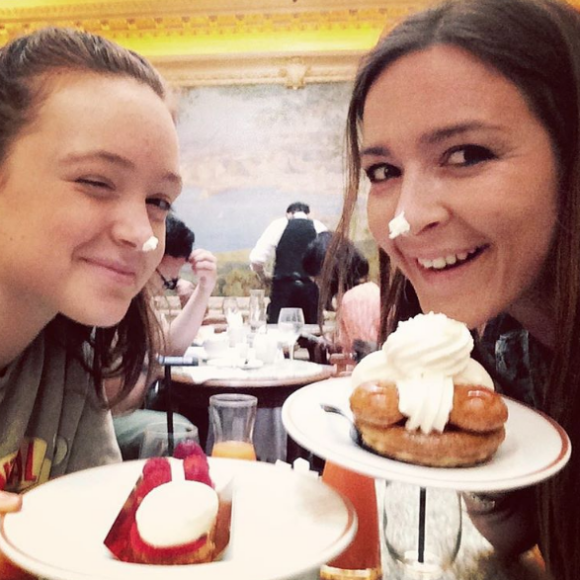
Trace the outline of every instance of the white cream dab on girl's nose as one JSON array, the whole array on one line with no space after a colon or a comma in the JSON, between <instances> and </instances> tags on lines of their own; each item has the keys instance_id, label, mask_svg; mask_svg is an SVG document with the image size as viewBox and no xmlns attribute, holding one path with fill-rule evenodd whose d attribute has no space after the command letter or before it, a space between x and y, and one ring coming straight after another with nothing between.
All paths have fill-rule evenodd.
<instances>
[{"instance_id":1,"label":"white cream dab on girl's nose","mask_svg":"<svg viewBox=\"0 0 580 580\"><path fill-rule=\"evenodd\" d=\"M393 239L397 237L410 231L410 226L409 222L405 218L404 211L401 211L401 213L391 220L388 225L390 234L388 238Z\"/></svg>"},{"instance_id":2,"label":"white cream dab on girl's nose","mask_svg":"<svg viewBox=\"0 0 580 580\"><path fill-rule=\"evenodd\" d=\"M159 241L157 237L156 236L152 236L143 244L142 249L143 252L147 252L154 251L157 247L159 243Z\"/></svg>"}]
</instances>

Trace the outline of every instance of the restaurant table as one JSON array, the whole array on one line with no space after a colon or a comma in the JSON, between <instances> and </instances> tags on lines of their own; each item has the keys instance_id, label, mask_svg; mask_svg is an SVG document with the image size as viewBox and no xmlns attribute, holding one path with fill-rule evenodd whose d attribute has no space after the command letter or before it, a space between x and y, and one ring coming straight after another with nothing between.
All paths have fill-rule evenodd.
<instances>
[{"instance_id":1,"label":"restaurant table","mask_svg":"<svg viewBox=\"0 0 580 580\"><path fill-rule=\"evenodd\" d=\"M203 363L198 366L173 366L171 374L171 399L174 411L179 412L197 425L202 445L207 446L209 419L208 415L209 399L212 395L231 392L248 394L256 396L258 400L258 410L254 435L254 443L258 458L273 461L277 459L290 461L300 456L311 456L287 436L281 422L280 408L290 394L308 384L329 378L334 370L331 366L312 363L307 361L285 359L254 369L244 369L235 367L211 366Z\"/></svg>"}]
</instances>

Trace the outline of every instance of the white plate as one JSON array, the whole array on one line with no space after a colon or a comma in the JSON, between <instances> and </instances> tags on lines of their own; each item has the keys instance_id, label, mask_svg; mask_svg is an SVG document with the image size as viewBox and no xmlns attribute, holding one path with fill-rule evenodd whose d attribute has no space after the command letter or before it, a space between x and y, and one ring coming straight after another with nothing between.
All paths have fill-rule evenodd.
<instances>
[{"instance_id":1,"label":"white plate","mask_svg":"<svg viewBox=\"0 0 580 580\"><path fill-rule=\"evenodd\" d=\"M0 519L0 548L10 558L27 571L50 580L126 580L130 578L141 580L281 580L315 569L341 552L350 542L356 530L356 516L350 504L332 489L309 475L278 468L271 464L236 460L211 459L212 466L227 467L234 473L234 498L231 542L222 561L206 564L175 566L155 566L124 563L114 559L103 544L103 540L141 471L144 461L134 461L86 470L50 481L25 494L23 510Z\"/></svg>"},{"instance_id":2,"label":"white plate","mask_svg":"<svg viewBox=\"0 0 580 580\"><path fill-rule=\"evenodd\" d=\"M349 411L350 377L323 380L307 386L293 393L286 401L282 410L283 423L290 436L303 446L321 457L358 472L378 478L394 480L426 486L469 491L492 492L524 487L549 478L565 466L570 456L571 448L568 436L556 422L526 406L510 399L505 399L510 414L506 426L506 438L490 462L479 466L460 468L436 468L413 465L379 456L360 447L351 439L350 424L344 417L322 411L320 403L330 404Z\"/></svg>"}]
</instances>

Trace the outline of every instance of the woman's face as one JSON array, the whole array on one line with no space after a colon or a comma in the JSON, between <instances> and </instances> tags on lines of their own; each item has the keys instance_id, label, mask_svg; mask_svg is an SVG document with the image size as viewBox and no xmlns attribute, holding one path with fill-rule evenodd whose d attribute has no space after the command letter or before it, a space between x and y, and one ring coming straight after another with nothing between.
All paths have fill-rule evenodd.
<instances>
[{"instance_id":1,"label":"woman's face","mask_svg":"<svg viewBox=\"0 0 580 580\"><path fill-rule=\"evenodd\" d=\"M364 108L362 149L362 165L371 182L368 206L369 225L373 236L415 288L423 311L442 312L475 328L500 312L537 302L538 279L550 247L557 217L557 165L548 133L530 110L516 86L466 52L454 47L440 45L402 57L383 72L370 89ZM412 231L393 239L389 238L389 221L403 211Z\"/></svg>"},{"instance_id":2,"label":"woman's face","mask_svg":"<svg viewBox=\"0 0 580 580\"><path fill-rule=\"evenodd\" d=\"M33 120L14 141L8 158L0 169L0 294L18 309L25 303L29 315L49 320L59 312L86 325L109 326L122 320L132 299L146 283L163 255L167 209L180 193L177 135L169 111L160 98L148 87L132 79L79 73L63 75L47 82L49 93ZM152 252L142 252L143 244L152 236L159 238L159 246Z\"/></svg>"}]
</instances>

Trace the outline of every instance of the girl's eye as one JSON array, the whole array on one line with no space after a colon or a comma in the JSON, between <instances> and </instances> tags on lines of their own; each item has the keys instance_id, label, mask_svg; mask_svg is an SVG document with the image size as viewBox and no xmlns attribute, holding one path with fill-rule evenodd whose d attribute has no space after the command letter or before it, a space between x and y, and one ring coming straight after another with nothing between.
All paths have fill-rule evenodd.
<instances>
[{"instance_id":1,"label":"girl's eye","mask_svg":"<svg viewBox=\"0 0 580 580\"><path fill-rule=\"evenodd\" d=\"M476 145L462 145L464 146L457 147L448 152L444 161L444 164L455 166L472 166L482 162L488 161L497 157L492 151L485 147Z\"/></svg>"},{"instance_id":2,"label":"girl's eye","mask_svg":"<svg viewBox=\"0 0 580 580\"><path fill-rule=\"evenodd\" d=\"M111 186L105 181L94 178L80 178L75 181L80 184L85 185L96 188L110 188Z\"/></svg>"},{"instance_id":3,"label":"girl's eye","mask_svg":"<svg viewBox=\"0 0 580 580\"><path fill-rule=\"evenodd\" d=\"M378 163L371 166L364 170L366 174L371 183L375 183L385 181L397 177L401 177L401 171L396 167L390 164L384 163Z\"/></svg>"},{"instance_id":4,"label":"girl's eye","mask_svg":"<svg viewBox=\"0 0 580 580\"><path fill-rule=\"evenodd\" d=\"M145 202L149 205L162 212L168 213L172 208L172 204L165 199L161 198L150 198Z\"/></svg>"}]
</instances>

